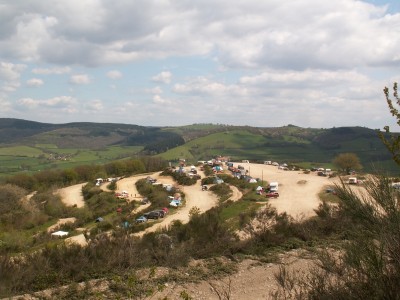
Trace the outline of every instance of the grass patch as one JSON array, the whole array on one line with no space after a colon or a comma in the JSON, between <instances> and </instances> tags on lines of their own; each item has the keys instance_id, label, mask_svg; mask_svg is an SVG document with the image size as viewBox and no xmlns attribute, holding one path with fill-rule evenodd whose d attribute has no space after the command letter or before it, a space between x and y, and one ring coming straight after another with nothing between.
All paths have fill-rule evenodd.
<instances>
[{"instance_id":1,"label":"grass patch","mask_svg":"<svg viewBox=\"0 0 400 300\"><path fill-rule=\"evenodd\" d=\"M222 220L227 222L231 228L235 229L239 229L240 227L240 216L244 214L249 214L252 212L257 211L261 206L262 208L262 204L257 203L249 201L245 201L229 202L228 200L228 202L222 209L220 216Z\"/></svg>"},{"instance_id":2,"label":"grass patch","mask_svg":"<svg viewBox=\"0 0 400 300\"><path fill-rule=\"evenodd\" d=\"M326 186L323 190L318 193L319 199L328 203L340 203L340 199L338 196L331 192L327 192L326 190L328 189L332 189L335 190L335 188L331 186Z\"/></svg>"}]
</instances>

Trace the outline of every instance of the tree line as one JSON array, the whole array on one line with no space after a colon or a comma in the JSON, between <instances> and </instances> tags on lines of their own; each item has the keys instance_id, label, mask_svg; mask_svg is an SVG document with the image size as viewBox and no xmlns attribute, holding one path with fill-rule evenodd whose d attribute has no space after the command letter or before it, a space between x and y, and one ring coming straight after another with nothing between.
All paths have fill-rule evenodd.
<instances>
[{"instance_id":1,"label":"tree line","mask_svg":"<svg viewBox=\"0 0 400 300\"><path fill-rule=\"evenodd\" d=\"M67 186L83 182L95 180L97 178L102 178L128 176L141 173L158 171L162 169L166 166L166 162L160 158L146 156L133 159L127 159L115 161L102 165L82 165L67 169L48 169L33 174L21 173L9 177L5 179L5 183L15 185L24 189L29 192L47 190L50 186L61 187Z\"/></svg>"}]
</instances>

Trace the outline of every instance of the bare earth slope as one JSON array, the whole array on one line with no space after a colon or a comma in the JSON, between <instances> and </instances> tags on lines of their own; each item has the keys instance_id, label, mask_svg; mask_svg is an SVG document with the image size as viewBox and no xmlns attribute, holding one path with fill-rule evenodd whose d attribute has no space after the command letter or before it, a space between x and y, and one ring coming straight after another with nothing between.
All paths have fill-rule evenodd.
<instances>
[{"instance_id":1,"label":"bare earth slope","mask_svg":"<svg viewBox=\"0 0 400 300\"><path fill-rule=\"evenodd\" d=\"M82 187L87 183L82 183L80 184L79 184L60 189L56 192L61 196L62 201L68 206L72 206L76 205L79 208L84 206L84 201L82 193Z\"/></svg>"}]
</instances>

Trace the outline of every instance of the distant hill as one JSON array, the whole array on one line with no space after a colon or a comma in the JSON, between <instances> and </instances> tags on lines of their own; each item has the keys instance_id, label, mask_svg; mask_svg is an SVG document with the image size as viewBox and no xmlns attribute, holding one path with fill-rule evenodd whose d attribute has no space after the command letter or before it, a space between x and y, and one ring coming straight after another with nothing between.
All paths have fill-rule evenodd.
<instances>
[{"instance_id":1,"label":"distant hill","mask_svg":"<svg viewBox=\"0 0 400 300\"><path fill-rule=\"evenodd\" d=\"M379 139L375 130L363 127L345 127L326 129L303 128L292 125L266 128L260 127L222 125L216 124L197 124L175 127L155 127L124 124L80 122L79 123L51 124L15 119L0 119L0 157L1 147L8 148L7 161L12 161L12 155L10 147L23 146L29 146L32 154L37 150L48 152L49 146L44 147L39 145L51 145L55 149L50 152L58 153L65 149L89 149L97 151L111 147L136 147L136 154L157 155L169 160L176 160L183 157L192 161L209 159L216 155L230 156L234 160L248 159L254 161L275 160L307 165L318 164L330 165L334 157L340 153L352 152L358 155L366 169L381 168L393 173L397 173L397 166L392 162L390 154ZM19 159L25 155L18 153ZM118 157L124 157L122 151ZM96 163L100 161L96 152L97 158ZM31 159L36 155L30 154Z\"/></svg>"},{"instance_id":2,"label":"distant hill","mask_svg":"<svg viewBox=\"0 0 400 300\"><path fill-rule=\"evenodd\" d=\"M162 132L160 127L147 127L135 125L106 123L94 123L86 122L59 124L51 124L15 119L0 119L0 145L24 145L47 144L54 144L59 148L75 148L96 149L113 145L140 146L148 146L153 149L158 144L168 144L169 147L185 143L183 139L179 134L171 132Z\"/></svg>"}]
</instances>

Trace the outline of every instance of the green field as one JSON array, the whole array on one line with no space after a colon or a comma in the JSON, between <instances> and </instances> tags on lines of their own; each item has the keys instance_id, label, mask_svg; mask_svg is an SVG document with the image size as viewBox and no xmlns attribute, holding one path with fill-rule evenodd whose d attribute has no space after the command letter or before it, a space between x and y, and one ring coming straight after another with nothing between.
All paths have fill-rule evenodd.
<instances>
[{"instance_id":1,"label":"green field","mask_svg":"<svg viewBox=\"0 0 400 300\"><path fill-rule=\"evenodd\" d=\"M12 147L1 147L0 150L0 156L12 156L31 157L36 157L44 153L43 152L42 150L38 148L26 146L14 146Z\"/></svg>"},{"instance_id":2,"label":"green field","mask_svg":"<svg viewBox=\"0 0 400 300\"><path fill-rule=\"evenodd\" d=\"M50 144L37 144L36 147L21 146L11 147L0 147L0 177L8 176L22 171L29 172L34 172L51 168L59 168L64 169L86 164L103 164L111 161L129 157L134 157L144 148L140 146L113 146L98 150L84 149L74 149L70 148L62 149Z\"/></svg>"}]
</instances>

